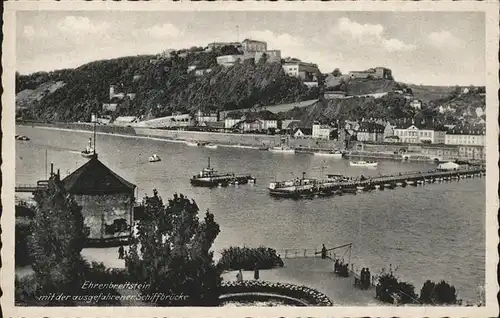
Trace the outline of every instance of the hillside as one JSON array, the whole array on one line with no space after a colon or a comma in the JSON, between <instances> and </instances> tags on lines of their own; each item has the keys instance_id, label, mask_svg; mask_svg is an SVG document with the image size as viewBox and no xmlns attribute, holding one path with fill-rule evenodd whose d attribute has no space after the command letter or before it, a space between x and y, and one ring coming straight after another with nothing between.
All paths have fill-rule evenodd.
<instances>
[{"instance_id":1,"label":"hillside","mask_svg":"<svg viewBox=\"0 0 500 318\"><path fill-rule=\"evenodd\" d=\"M36 101L40 101L44 97L53 93L65 85L65 83L61 81L56 82L50 80L46 82L36 86L35 85L34 89L30 89L26 88L16 94L16 109L28 108L31 105Z\"/></svg>"},{"instance_id":2,"label":"hillside","mask_svg":"<svg viewBox=\"0 0 500 318\"><path fill-rule=\"evenodd\" d=\"M347 95L354 96L371 94L386 93L401 89L403 85L398 83L393 80L385 79L372 79L352 78L348 75L341 75L336 77L332 76L328 76L325 80L325 85L326 89L331 90L338 90L345 91Z\"/></svg>"},{"instance_id":3,"label":"hillside","mask_svg":"<svg viewBox=\"0 0 500 318\"><path fill-rule=\"evenodd\" d=\"M406 86L411 89L415 98L416 98L426 103L444 98L450 95L457 87L451 86L432 86L418 85L410 84Z\"/></svg>"},{"instance_id":4,"label":"hillside","mask_svg":"<svg viewBox=\"0 0 500 318\"><path fill-rule=\"evenodd\" d=\"M314 121L319 121L326 122L340 120L351 120L377 118L393 119L407 117L412 117L416 114L415 110L408 106L408 101L400 95L395 94L391 94L379 98L361 97L345 99L323 100L322 105L309 109L303 113L301 120L307 125L311 124Z\"/></svg>"},{"instance_id":5,"label":"hillside","mask_svg":"<svg viewBox=\"0 0 500 318\"><path fill-rule=\"evenodd\" d=\"M350 79L345 85L345 90L348 95L353 96L371 94L390 92L396 90L401 89L401 85L392 80L382 79Z\"/></svg>"},{"instance_id":6,"label":"hillside","mask_svg":"<svg viewBox=\"0 0 500 318\"><path fill-rule=\"evenodd\" d=\"M22 111L21 115L28 119L69 121L88 120L93 112L99 110L101 103L109 103L109 88L111 84L117 85L117 90L124 93L135 93L135 99L110 100L119 104L112 116L125 115L142 116L146 119L168 115L175 111L188 112L209 108L222 110L254 107L256 104L269 105L313 99L318 97L318 88L308 89L300 80L285 75L279 63L254 62L249 60L229 68L216 65L216 58L221 52L206 53L195 49L181 56L176 54L168 58L160 58L153 56L140 56L92 62L75 69L65 70L48 73L38 73L26 76L16 74L16 91L18 96L25 96L29 90L37 90L48 82L64 82L64 86L39 98L23 99L31 108ZM212 68L211 72L200 77L186 70L191 65L196 65L200 68Z\"/></svg>"}]
</instances>

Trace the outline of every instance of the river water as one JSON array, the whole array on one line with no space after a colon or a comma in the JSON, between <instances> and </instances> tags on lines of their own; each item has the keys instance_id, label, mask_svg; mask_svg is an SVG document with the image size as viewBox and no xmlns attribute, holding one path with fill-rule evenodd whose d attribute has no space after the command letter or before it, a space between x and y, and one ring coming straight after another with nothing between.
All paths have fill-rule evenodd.
<instances>
[{"instance_id":1,"label":"river water","mask_svg":"<svg viewBox=\"0 0 500 318\"><path fill-rule=\"evenodd\" d=\"M97 151L102 162L127 180L137 185L140 199L156 188L165 201L175 192L194 198L200 207L200 213L209 208L222 228L213 248L217 251L231 245L266 246L278 249L293 248L320 248L322 243L329 247L353 242L351 258L356 267L369 267L372 273L377 274L381 268L398 267L397 275L414 284L418 293L426 279L437 281L443 279L457 287L461 299L477 299L477 289L485 280L485 178L479 178L429 185L309 200L276 199L268 195L265 185L274 180L290 179L304 172L313 177L334 173L352 176L385 174L409 171L425 171L436 167L431 163L407 163L392 161L380 161L378 168L366 168L350 167L347 160L321 157L304 154L288 155L249 149L221 147L214 149L191 147L184 144L142 138L107 135L97 135ZM91 133L18 126L16 133L30 136L30 142L16 141L16 184L32 184L46 176L45 156L65 176L87 161L79 153L86 145ZM206 166L208 156L216 169L238 173L250 173L257 178L257 184L223 188L193 188L188 179ZM148 156L157 153L163 160L157 163L148 163Z\"/></svg>"}]
</instances>

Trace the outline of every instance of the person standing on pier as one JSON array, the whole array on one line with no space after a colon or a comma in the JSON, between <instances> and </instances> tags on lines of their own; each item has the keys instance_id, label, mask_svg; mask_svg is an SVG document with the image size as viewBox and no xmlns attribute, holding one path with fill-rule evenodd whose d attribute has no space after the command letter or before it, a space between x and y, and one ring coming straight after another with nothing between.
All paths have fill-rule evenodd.
<instances>
[{"instance_id":1,"label":"person standing on pier","mask_svg":"<svg viewBox=\"0 0 500 318\"><path fill-rule=\"evenodd\" d=\"M371 281L371 276L370 272L368 268L366 268L365 275L365 287L368 288L370 287Z\"/></svg>"},{"instance_id":2,"label":"person standing on pier","mask_svg":"<svg viewBox=\"0 0 500 318\"><path fill-rule=\"evenodd\" d=\"M119 259L123 259L124 257L124 249L123 245L120 245L119 250L118 248Z\"/></svg>"},{"instance_id":3,"label":"person standing on pier","mask_svg":"<svg viewBox=\"0 0 500 318\"><path fill-rule=\"evenodd\" d=\"M259 274L259 269L257 265L257 263L255 263L254 268L254 279L257 280L258 280L260 275Z\"/></svg>"},{"instance_id":4,"label":"person standing on pier","mask_svg":"<svg viewBox=\"0 0 500 318\"><path fill-rule=\"evenodd\" d=\"M326 257L327 251L325 246L323 243L321 253L321 257L322 259L326 259Z\"/></svg>"}]
</instances>

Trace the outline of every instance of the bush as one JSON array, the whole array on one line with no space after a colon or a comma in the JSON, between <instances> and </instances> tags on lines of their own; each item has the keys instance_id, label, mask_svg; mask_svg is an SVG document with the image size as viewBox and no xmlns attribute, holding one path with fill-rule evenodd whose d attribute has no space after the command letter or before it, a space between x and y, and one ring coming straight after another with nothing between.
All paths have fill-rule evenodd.
<instances>
[{"instance_id":1,"label":"bush","mask_svg":"<svg viewBox=\"0 0 500 318\"><path fill-rule=\"evenodd\" d=\"M31 233L31 223L29 219L22 217L16 217L15 230L15 266L25 266L31 264L32 259L31 259L28 247L28 238Z\"/></svg>"},{"instance_id":2,"label":"bush","mask_svg":"<svg viewBox=\"0 0 500 318\"><path fill-rule=\"evenodd\" d=\"M97 305L101 306L105 305L112 306L120 305L120 301L113 299L95 301L91 302L90 297L96 297L101 294L114 296L121 295L113 288L82 288L82 284L73 286L72 290L67 290L60 292L48 289L41 284L34 273L21 278L15 277L15 301L16 305L27 306L62 306ZM127 282L127 275L125 269L108 269L102 263L92 262L92 264L84 262L80 269L81 283L88 281L94 283L112 283L119 284ZM62 295L71 296L65 300L57 299L56 295ZM55 295L51 298L45 298L42 296L50 296Z\"/></svg>"},{"instance_id":3,"label":"bush","mask_svg":"<svg viewBox=\"0 0 500 318\"><path fill-rule=\"evenodd\" d=\"M396 298L398 302L402 304L413 303L417 302L418 297L415 292L415 287L411 284L400 280L395 276L392 270L386 273L382 272L378 279L378 283L376 289L376 298L383 302L390 303L394 303L394 299Z\"/></svg>"},{"instance_id":4,"label":"bush","mask_svg":"<svg viewBox=\"0 0 500 318\"><path fill-rule=\"evenodd\" d=\"M278 256L276 250L270 248L260 247L256 248L240 247L230 247L223 250L222 255L218 263L219 268L223 270L254 270L256 265L258 269L270 269L276 267L283 267L283 262L280 256Z\"/></svg>"},{"instance_id":5,"label":"bush","mask_svg":"<svg viewBox=\"0 0 500 318\"><path fill-rule=\"evenodd\" d=\"M425 304L434 304L438 305L445 304L457 304L457 297L456 290L454 286L450 285L443 280L437 284L429 280L427 280L422 287L420 295L419 301Z\"/></svg>"},{"instance_id":6,"label":"bush","mask_svg":"<svg viewBox=\"0 0 500 318\"><path fill-rule=\"evenodd\" d=\"M213 261L213 253L210 249L220 230L219 225L215 222L214 215L207 210L204 218L200 220L198 206L194 200L190 200L181 194L174 194L173 198L168 200L168 205L165 205L155 189L152 197L144 197L144 220L139 223L137 236L133 241L125 261L127 270L132 280L149 284L148 288L142 290L143 295L157 292L172 295L183 295L188 297L181 299L166 299L158 301L157 305L165 306L169 305L180 306L202 306L218 304L221 276Z\"/></svg>"}]
</instances>

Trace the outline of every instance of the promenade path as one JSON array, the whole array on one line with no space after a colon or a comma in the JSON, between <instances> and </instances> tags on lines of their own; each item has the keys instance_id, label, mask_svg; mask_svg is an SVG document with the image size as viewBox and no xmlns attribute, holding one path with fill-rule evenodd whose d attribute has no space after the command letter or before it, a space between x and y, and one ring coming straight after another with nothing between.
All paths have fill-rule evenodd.
<instances>
[{"instance_id":1,"label":"promenade path","mask_svg":"<svg viewBox=\"0 0 500 318\"><path fill-rule=\"evenodd\" d=\"M313 288L326 294L335 305L354 306L359 305L370 306L381 306L382 304L375 299L375 289L362 290L354 286L354 278L351 276L347 278L340 277L333 273L333 264L331 260L318 257L299 257L283 259L285 267L259 271L260 276L259 280L266 281L288 283L307 286ZM237 271L226 272L222 275L223 279L229 281L236 280ZM244 280L253 280L254 271L242 271Z\"/></svg>"},{"instance_id":2,"label":"promenade path","mask_svg":"<svg viewBox=\"0 0 500 318\"><path fill-rule=\"evenodd\" d=\"M333 273L333 263L331 259L322 259L318 256L316 257L296 257L283 259L284 267L267 270L259 270L260 276L259 280L264 281L288 283L310 287L322 292L337 306L354 306L358 305L371 306L381 306L383 304L375 299L375 291L374 286L367 290L362 290L354 286L354 278L352 275L347 278L340 277ZM87 248L82 251L82 256L88 261L103 262L106 267L111 268L125 268L124 260L118 259L118 247L111 247L109 248ZM222 274L222 278L227 281L236 280L237 271L229 271ZM32 273L31 268L17 268L16 273L21 277ZM243 276L244 280L253 280L254 275L253 271L243 271ZM124 250L128 250L127 246Z\"/></svg>"}]
</instances>

